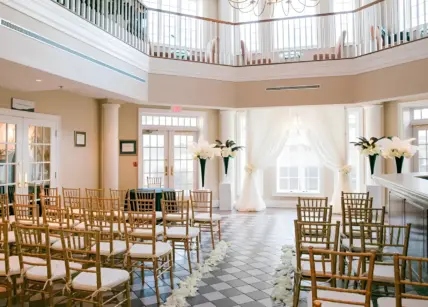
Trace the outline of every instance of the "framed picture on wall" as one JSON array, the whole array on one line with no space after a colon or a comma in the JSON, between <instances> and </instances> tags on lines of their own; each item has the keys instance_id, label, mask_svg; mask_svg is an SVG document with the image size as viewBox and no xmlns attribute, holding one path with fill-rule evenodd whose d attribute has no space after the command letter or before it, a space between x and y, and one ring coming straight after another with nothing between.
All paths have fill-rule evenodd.
<instances>
[{"instance_id":1,"label":"framed picture on wall","mask_svg":"<svg viewBox=\"0 0 428 307\"><path fill-rule=\"evenodd\" d=\"M137 141L135 140L120 140L119 143L120 151L120 155L136 155L137 153Z\"/></svg>"},{"instance_id":2,"label":"framed picture on wall","mask_svg":"<svg viewBox=\"0 0 428 307\"><path fill-rule=\"evenodd\" d=\"M75 131L74 134L74 139L75 147L86 147L86 132Z\"/></svg>"}]
</instances>

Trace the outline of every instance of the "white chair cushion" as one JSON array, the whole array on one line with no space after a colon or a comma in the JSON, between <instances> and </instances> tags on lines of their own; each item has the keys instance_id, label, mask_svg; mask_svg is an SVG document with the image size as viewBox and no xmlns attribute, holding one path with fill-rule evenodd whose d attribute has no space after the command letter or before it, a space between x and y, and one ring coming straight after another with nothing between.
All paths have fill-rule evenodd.
<instances>
[{"instance_id":1,"label":"white chair cushion","mask_svg":"<svg viewBox=\"0 0 428 307\"><path fill-rule=\"evenodd\" d=\"M186 238L186 227L171 227L167 229L167 231L166 236L169 238ZM193 227L189 227L188 237L193 238L198 236L199 234L199 228Z\"/></svg>"},{"instance_id":2,"label":"white chair cushion","mask_svg":"<svg viewBox=\"0 0 428 307\"><path fill-rule=\"evenodd\" d=\"M353 239L353 246L352 250L355 251L361 251L361 239ZM343 247L348 250L350 250L350 239L346 238L344 239L342 239L342 247ZM370 245L366 243L366 251L375 251L379 249L379 247L378 246Z\"/></svg>"},{"instance_id":3,"label":"white chair cushion","mask_svg":"<svg viewBox=\"0 0 428 307\"><path fill-rule=\"evenodd\" d=\"M75 227L76 230L85 230L85 224L86 223L82 222L77 225Z\"/></svg>"},{"instance_id":4,"label":"white chair cushion","mask_svg":"<svg viewBox=\"0 0 428 307\"><path fill-rule=\"evenodd\" d=\"M80 245L80 247L84 247L85 242L84 241L84 237L74 236L72 237L74 238L67 239L66 237L65 242L65 243L67 246L68 249L69 247L69 240L72 241L71 246L71 248L76 249L78 249ZM53 250L57 250L59 251L63 250L62 244L61 240L56 241L51 247Z\"/></svg>"},{"instance_id":5,"label":"white chair cushion","mask_svg":"<svg viewBox=\"0 0 428 307\"><path fill-rule=\"evenodd\" d=\"M305 276L310 276L311 274L310 265L309 261L302 261L301 263L301 267L302 275ZM317 274L323 274L324 272L321 262L316 262L315 265L315 269ZM331 265L329 262L325 262L325 273L331 273Z\"/></svg>"},{"instance_id":6,"label":"white chair cushion","mask_svg":"<svg viewBox=\"0 0 428 307\"><path fill-rule=\"evenodd\" d=\"M128 213L126 212L121 212L123 213L122 217L123 216L126 218L124 219L128 219ZM115 210L117 211L114 211L114 215L115 217L119 217L119 211Z\"/></svg>"},{"instance_id":7,"label":"white chair cushion","mask_svg":"<svg viewBox=\"0 0 428 307\"><path fill-rule=\"evenodd\" d=\"M392 265L385 265L375 264L374 268L373 277L373 281L380 282L390 283L394 283L394 266Z\"/></svg>"},{"instance_id":8,"label":"white chair cushion","mask_svg":"<svg viewBox=\"0 0 428 307\"><path fill-rule=\"evenodd\" d=\"M17 256L10 256L9 259L9 267L10 275L19 275L21 270L20 268L19 257ZM34 257L29 257L25 256L23 261L26 261L34 263L38 263L42 264L46 262L42 259ZM3 261L0 261L0 276L6 276L7 274L6 275L5 261L1 260ZM26 264L24 266L24 271L25 271L32 267L32 265ZM4 258L4 254L0 254L0 258Z\"/></svg>"},{"instance_id":9,"label":"white chair cushion","mask_svg":"<svg viewBox=\"0 0 428 307\"><path fill-rule=\"evenodd\" d=\"M113 240L113 249L114 250L110 251L110 243L108 242L100 242L100 254L104 256L116 255L119 254L123 253L127 250L125 241L115 240ZM96 245L94 245L91 250L96 252Z\"/></svg>"},{"instance_id":10,"label":"white chair cushion","mask_svg":"<svg viewBox=\"0 0 428 307\"><path fill-rule=\"evenodd\" d=\"M303 250L307 250L308 248L312 246L315 249L327 249L327 244L325 243L309 243L303 242L301 247L302 247ZM334 246L330 241L329 248L329 249L333 249L334 247Z\"/></svg>"},{"instance_id":11,"label":"white chair cushion","mask_svg":"<svg viewBox=\"0 0 428 307\"><path fill-rule=\"evenodd\" d=\"M101 287L111 289L125 282L129 281L129 273L125 270L109 268L101 268ZM72 288L76 290L93 291L97 291L97 287L96 268L89 268L89 270L93 270L94 273L87 272L83 272L77 275L72 281Z\"/></svg>"},{"instance_id":12,"label":"white chair cushion","mask_svg":"<svg viewBox=\"0 0 428 307\"><path fill-rule=\"evenodd\" d=\"M29 269L28 269L25 275L27 279L38 281L45 281L48 279L47 274L47 266L35 266ZM61 260L51 260L51 265L52 275L51 279L54 280L62 279L66 277L66 271L65 262ZM70 268L81 268L82 264L70 262ZM75 273L72 270L71 273Z\"/></svg>"},{"instance_id":13,"label":"white chair cushion","mask_svg":"<svg viewBox=\"0 0 428 307\"><path fill-rule=\"evenodd\" d=\"M194 218L195 222L199 222L197 221L203 222L207 222L211 221L211 218L209 213L198 213L200 214L196 214ZM221 220L221 215L217 214L212 214L212 221L217 221Z\"/></svg>"},{"instance_id":14,"label":"white chair cushion","mask_svg":"<svg viewBox=\"0 0 428 307\"><path fill-rule=\"evenodd\" d=\"M22 219L17 222L24 225L32 225L34 224L32 220L24 220ZM39 217L39 224L42 225L43 225L43 217ZM16 223L16 220L15 221Z\"/></svg>"},{"instance_id":15,"label":"white chair cushion","mask_svg":"<svg viewBox=\"0 0 428 307\"><path fill-rule=\"evenodd\" d=\"M15 233L14 231L8 231L8 242L10 243L14 243L16 242Z\"/></svg>"},{"instance_id":16,"label":"white chair cushion","mask_svg":"<svg viewBox=\"0 0 428 307\"><path fill-rule=\"evenodd\" d=\"M15 221L15 216L14 215L10 215L8 220L10 224L11 223L14 223Z\"/></svg>"},{"instance_id":17,"label":"white chair cushion","mask_svg":"<svg viewBox=\"0 0 428 307\"><path fill-rule=\"evenodd\" d=\"M323 298L334 299L349 301L363 303L365 302L365 296L363 295L351 293L338 292L332 291L328 291L318 290L317 293L319 298ZM351 306L348 304L337 303L325 301L320 300L322 304L322 307L332 307L347 306ZM307 306L312 306L312 292L311 290L308 294L307 302ZM371 301L371 306L373 306L373 304Z\"/></svg>"},{"instance_id":18,"label":"white chair cushion","mask_svg":"<svg viewBox=\"0 0 428 307\"><path fill-rule=\"evenodd\" d=\"M153 257L152 252L152 244L134 244L130 249L130 253L129 253L131 258L151 258ZM160 242L156 242L156 253L155 257L159 257L171 252L172 248L171 247L168 243Z\"/></svg>"},{"instance_id":19,"label":"white chair cushion","mask_svg":"<svg viewBox=\"0 0 428 307\"><path fill-rule=\"evenodd\" d=\"M183 217L181 214L177 213L171 213L166 215L166 220L169 221L178 221L185 220L186 218L186 214L183 214Z\"/></svg>"},{"instance_id":20,"label":"white chair cushion","mask_svg":"<svg viewBox=\"0 0 428 307\"><path fill-rule=\"evenodd\" d=\"M135 229L132 233L131 231L131 235L136 236L143 237L147 238L152 236L152 228L149 228L145 229ZM158 236L163 234L164 230L163 226L157 225L155 228L155 235Z\"/></svg>"},{"instance_id":21,"label":"white chair cushion","mask_svg":"<svg viewBox=\"0 0 428 307\"><path fill-rule=\"evenodd\" d=\"M402 299L402 306L405 307L428 307L428 300L410 299ZM377 300L377 302L379 307L391 307L396 306L396 298L394 297L382 297Z\"/></svg>"},{"instance_id":22,"label":"white chair cushion","mask_svg":"<svg viewBox=\"0 0 428 307\"><path fill-rule=\"evenodd\" d=\"M60 238L58 237L54 237L56 236L49 235L49 238L50 244L54 244L56 242L60 240ZM46 240L45 242L46 239L44 238L46 237L44 233L42 233L42 242L40 243L45 244Z\"/></svg>"}]
</instances>

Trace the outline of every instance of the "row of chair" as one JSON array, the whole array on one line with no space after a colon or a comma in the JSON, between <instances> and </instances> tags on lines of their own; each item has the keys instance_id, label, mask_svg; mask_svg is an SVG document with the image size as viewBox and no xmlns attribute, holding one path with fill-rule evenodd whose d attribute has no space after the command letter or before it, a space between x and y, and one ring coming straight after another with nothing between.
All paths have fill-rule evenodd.
<instances>
[{"instance_id":1,"label":"row of chair","mask_svg":"<svg viewBox=\"0 0 428 307\"><path fill-rule=\"evenodd\" d=\"M10 249L11 254L21 255L23 249L18 246L34 241L33 234L40 233L41 241L37 241L40 250L42 244L45 251L48 246L54 260L65 261L64 251L70 261L74 263L75 257L79 250L87 250L87 236L94 247L98 235L100 244L96 249L101 263L100 278L101 282L110 275L108 269L121 269L130 272L136 267L141 269L142 282L144 283L144 273L147 269L153 272L157 298L160 303L158 280L164 273L169 272L172 281L173 275L172 267L175 262L175 248L182 248L186 250L189 268L192 273L190 251L196 250L198 263L201 240L201 232L205 229L211 232L212 243L214 248L214 231L218 232L221 241L221 216L212 212L212 194L208 191L190 191L190 200L184 200L184 191L164 192L161 204L162 209L161 220L155 209L155 191L136 191L135 199L129 199L129 190L119 193L128 197L121 198L100 198L93 195L89 197L81 197L69 194L64 190L64 203L61 202L61 196L50 191L41 192L40 201L42 217L39 216L39 207L33 195L15 195L13 206L15 215L9 216L7 195L0 195L2 221L7 227L6 242L10 245L15 243L16 247ZM22 286L26 294L30 290L34 275L29 275ZM48 283L38 290L49 297L54 295ZM52 273L59 266L57 262L49 264L45 262L44 266ZM19 260L21 270L17 270L18 274L26 267L31 265L36 266L35 262L26 263ZM97 282L96 295L91 294L91 299L107 288ZM45 282L57 280L56 275L48 275ZM8 283L9 289L16 289L16 282ZM0 276L9 276L11 271L5 268L4 275L0 272ZM111 196L119 195L117 190L110 190ZM35 257L38 253L33 253L27 257ZM76 271L72 266L69 275ZM66 288L71 287L67 281ZM90 273L86 267L84 272ZM99 274L93 276L92 280Z\"/></svg>"},{"instance_id":2,"label":"row of chair","mask_svg":"<svg viewBox=\"0 0 428 307\"><path fill-rule=\"evenodd\" d=\"M312 295L314 307L316 301L333 302L358 305L370 306L366 299L361 297L343 296L343 292L362 295L367 290L366 297L371 297L372 287L377 287L376 295L390 295L387 287L394 287L407 270L404 261L408 256L408 252L411 224L405 225L385 225L385 207L377 209L372 208L372 200L368 193L342 193L342 222L332 222L332 207L328 205L328 198L299 198L297 208L297 218L295 222L296 252L297 267L295 276L294 293L294 306L298 305L302 281L307 280L312 281ZM337 293L329 293L319 296L316 289L326 289L318 287L317 282L324 282L328 280ZM314 258L308 257L312 248L319 255ZM398 271L393 261L397 256L400 262ZM363 257L364 261L356 262L349 257ZM406 290L402 287L399 292L395 291L398 298ZM349 282L354 284L354 289L349 289ZM385 302L387 299L381 298L378 302ZM418 278L422 279L422 274L417 274ZM348 298L354 298L353 303ZM337 283L339 279L343 283ZM414 268L408 267L410 271ZM325 253L329 253L328 258ZM379 291L383 287L384 291ZM356 283L359 279L360 284ZM373 257L375 261L371 262Z\"/></svg>"}]
</instances>

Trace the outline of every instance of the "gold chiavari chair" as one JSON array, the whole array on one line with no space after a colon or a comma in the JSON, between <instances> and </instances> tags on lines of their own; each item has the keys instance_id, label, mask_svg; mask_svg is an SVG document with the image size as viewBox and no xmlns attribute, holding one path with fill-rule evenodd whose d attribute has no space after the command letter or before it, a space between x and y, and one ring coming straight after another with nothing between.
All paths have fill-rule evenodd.
<instances>
[{"instance_id":1,"label":"gold chiavari chair","mask_svg":"<svg viewBox=\"0 0 428 307\"><path fill-rule=\"evenodd\" d=\"M128 221L131 231L127 231L125 227L126 235L126 246L128 246L127 257L126 261L129 272L132 272L134 267L137 267L141 269L142 284L144 285L145 281L145 271L148 270L153 272L157 301L160 305L160 299L159 280L165 273L169 272L171 288L173 289L174 285L173 276L172 249L170 245L165 242L157 241L156 228L156 216L154 212L147 214L146 212L134 211L128 211ZM141 241L141 237L134 235L140 231L151 231L151 238Z\"/></svg>"},{"instance_id":2,"label":"gold chiavari chair","mask_svg":"<svg viewBox=\"0 0 428 307\"><path fill-rule=\"evenodd\" d=\"M130 276L126 270L102 267L102 241L100 232L96 231L75 231L63 230L61 237L62 246L65 251L65 279L68 286L67 292L68 306L74 306L76 302L82 304L86 303L91 305L102 306L113 303L117 306L125 305L131 307L130 288L129 282ZM79 264L80 268L75 268L75 264ZM109 294L108 298L104 298L105 294Z\"/></svg>"},{"instance_id":3,"label":"gold chiavari chair","mask_svg":"<svg viewBox=\"0 0 428 307\"><path fill-rule=\"evenodd\" d=\"M409 306L416 306L420 307L428 305L428 298L426 290L428 284L424 278L425 271L428 264L428 258L420 258L408 256L401 256L397 254L393 256L394 266L395 298L387 297L378 298L377 302L379 307L385 307L394 306L398 307ZM414 291L405 293L405 287L412 287Z\"/></svg>"},{"instance_id":4,"label":"gold chiavari chair","mask_svg":"<svg viewBox=\"0 0 428 307\"><path fill-rule=\"evenodd\" d=\"M154 210L156 217L157 220L162 220L162 211L156 211L156 194L155 190L140 190L136 189L134 194L134 198L129 198L128 201L129 205L128 210L132 211L147 212L150 214Z\"/></svg>"},{"instance_id":5,"label":"gold chiavari chair","mask_svg":"<svg viewBox=\"0 0 428 307\"><path fill-rule=\"evenodd\" d=\"M308 296L307 306L322 306L325 302L325 306L350 306L355 305L368 307L372 306L371 301L371 296L372 282L374 267L375 253L356 253L340 252L331 250L315 249L311 246L309 250L310 273L311 279L311 291ZM337 273L337 261L338 257L346 257L349 263L355 263L354 270L350 271L346 274ZM361 289L355 289L341 288L337 287L339 279L348 282L360 283ZM319 280L326 280L330 281L331 286L326 283L319 284ZM365 270L364 263L368 263L367 270Z\"/></svg>"},{"instance_id":6,"label":"gold chiavari chair","mask_svg":"<svg viewBox=\"0 0 428 307\"><path fill-rule=\"evenodd\" d=\"M411 228L411 223L404 226L392 225L366 224L361 224L361 252L376 251L376 260L374 268L373 283L380 286L384 286L385 294L389 294L387 287L390 286L394 286L394 266L393 257L396 253L402 256L407 256L409 244L409 240Z\"/></svg>"},{"instance_id":7,"label":"gold chiavari chair","mask_svg":"<svg viewBox=\"0 0 428 307\"><path fill-rule=\"evenodd\" d=\"M35 203L31 204L22 204L14 202L13 206L15 217L15 224L33 225L38 226L43 222L43 218L39 216L39 209L37 205Z\"/></svg>"},{"instance_id":8,"label":"gold chiavari chair","mask_svg":"<svg viewBox=\"0 0 428 307\"><path fill-rule=\"evenodd\" d=\"M89 198L103 198L105 197L105 193L104 189L91 189L87 188L85 189L86 197Z\"/></svg>"},{"instance_id":9,"label":"gold chiavari chair","mask_svg":"<svg viewBox=\"0 0 428 307\"><path fill-rule=\"evenodd\" d=\"M328 207L328 197L318 198L320 197L298 197L298 205L300 205L302 207Z\"/></svg>"},{"instance_id":10,"label":"gold chiavari chair","mask_svg":"<svg viewBox=\"0 0 428 307\"><path fill-rule=\"evenodd\" d=\"M162 199L162 206L163 214L164 240L165 242L171 241L173 252L173 261L175 264L175 257L176 243L178 246L182 244L187 255L190 275L192 273L191 258L190 254L192 245L194 239L196 242L197 261L199 264L200 259L199 252L200 245L199 238L199 228L190 226L190 217L189 213L190 207L188 200L184 201L170 200L166 200Z\"/></svg>"},{"instance_id":11,"label":"gold chiavari chair","mask_svg":"<svg viewBox=\"0 0 428 307\"><path fill-rule=\"evenodd\" d=\"M14 203L18 204L27 205L31 205L36 203L35 200L35 194L19 194L15 193L14 196Z\"/></svg>"},{"instance_id":12,"label":"gold chiavari chair","mask_svg":"<svg viewBox=\"0 0 428 307\"><path fill-rule=\"evenodd\" d=\"M129 193L129 189L117 189L119 190L110 189L110 198L113 199L118 199L119 201L119 205L122 211L126 213L127 209L127 202ZM127 219L126 215L125 213L125 216ZM116 216L116 211L115 214Z\"/></svg>"},{"instance_id":13,"label":"gold chiavari chair","mask_svg":"<svg viewBox=\"0 0 428 307\"><path fill-rule=\"evenodd\" d=\"M168 225L173 225L175 220L177 220L179 224L182 224L184 212L181 211L187 206L182 205L184 201L184 190L176 190L172 191L162 191L162 200L168 202L168 208L167 213L168 215L166 219ZM192 211L190 205L189 212L189 219L192 220ZM163 207L162 209L162 214L164 215ZM165 218L164 221L165 223Z\"/></svg>"},{"instance_id":14,"label":"gold chiavari chair","mask_svg":"<svg viewBox=\"0 0 428 307\"><path fill-rule=\"evenodd\" d=\"M147 187L150 188L162 188L162 177L147 177Z\"/></svg>"},{"instance_id":15,"label":"gold chiavari chair","mask_svg":"<svg viewBox=\"0 0 428 307\"><path fill-rule=\"evenodd\" d=\"M368 200L370 198L369 193L370 192L363 193L347 192L343 192L342 190L341 196L342 198L349 199L363 199Z\"/></svg>"},{"instance_id":16,"label":"gold chiavari chair","mask_svg":"<svg viewBox=\"0 0 428 307\"><path fill-rule=\"evenodd\" d=\"M7 224L8 231L8 235L7 237L9 244L12 244L16 242L15 237L15 233L13 229L13 223L15 222L15 218L11 219L9 213L9 206L8 195L6 194L0 194L0 222L4 224Z\"/></svg>"},{"instance_id":17,"label":"gold chiavari chair","mask_svg":"<svg viewBox=\"0 0 428 307\"><path fill-rule=\"evenodd\" d=\"M333 250L337 252L339 237L340 222L332 223L298 222L300 221L294 220L296 248L296 269L294 277L294 306L298 305L301 287L301 282L305 280L310 280L311 277L310 272L310 268L308 259L309 247L314 247L318 249Z\"/></svg>"},{"instance_id":18,"label":"gold chiavari chair","mask_svg":"<svg viewBox=\"0 0 428 307\"><path fill-rule=\"evenodd\" d=\"M66 276L66 266L64 261L52 259L50 251L50 235L48 226L33 226L16 224L17 242L17 246L21 271L24 271L21 292L21 302L28 302L32 296L38 293L42 294L43 299L50 306L54 306L54 297L61 294L65 285L64 280ZM80 264L74 263L70 266L73 268L81 268ZM34 258L38 259L35 262ZM57 286L59 283L60 287Z\"/></svg>"},{"instance_id":19,"label":"gold chiavari chair","mask_svg":"<svg viewBox=\"0 0 428 307\"><path fill-rule=\"evenodd\" d=\"M120 204L119 199L109 198L100 198L92 200L92 207L96 210L102 210L108 214L113 213L113 233L119 235L123 234L123 230L124 226L123 219L127 220L127 214L125 214L124 209Z\"/></svg>"},{"instance_id":20,"label":"gold chiavari chair","mask_svg":"<svg viewBox=\"0 0 428 307\"><path fill-rule=\"evenodd\" d=\"M42 207L45 206L49 206L54 207L61 208L62 204L61 200L61 196L50 196L43 194L41 194L40 197L40 202Z\"/></svg>"},{"instance_id":21,"label":"gold chiavari chair","mask_svg":"<svg viewBox=\"0 0 428 307\"><path fill-rule=\"evenodd\" d=\"M332 215L332 206L321 207L319 206L313 207L297 205L297 220L300 222L318 222L331 223Z\"/></svg>"},{"instance_id":22,"label":"gold chiavari chair","mask_svg":"<svg viewBox=\"0 0 428 307\"><path fill-rule=\"evenodd\" d=\"M83 222L84 216L87 211L91 206L91 199L85 197L71 196L66 196L68 197L64 197L64 208L69 208L70 210L70 214L73 214L77 222L77 220ZM81 229L79 230L83 230L85 229L83 223Z\"/></svg>"},{"instance_id":23,"label":"gold chiavari chair","mask_svg":"<svg viewBox=\"0 0 428 307\"><path fill-rule=\"evenodd\" d=\"M350 230L349 225L349 218L348 220L349 215L348 210L349 208L354 209L368 209L372 208L372 206L373 198L347 198L343 197L341 198L342 220L342 230L341 237L345 238L350 236L349 235ZM359 230L359 227L357 227L357 230ZM351 193L346 193L349 194ZM360 193L355 193L358 194Z\"/></svg>"},{"instance_id":24,"label":"gold chiavari chair","mask_svg":"<svg viewBox=\"0 0 428 307\"><path fill-rule=\"evenodd\" d=\"M221 215L213 213L212 195L212 191L190 191L190 198L192 206L192 220L193 226L198 227L200 231L199 238L201 243L201 232L204 231L212 233L211 234L212 247L214 250L215 246L214 234L216 230L217 231L219 240L221 240Z\"/></svg>"},{"instance_id":25,"label":"gold chiavari chair","mask_svg":"<svg viewBox=\"0 0 428 307\"><path fill-rule=\"evenodd\" d=\"M62 191L62 195L64 199L67 197L81 197L81 192L80 188L64 188L63 186Z\"/></svg>"},{"instance_id":26,"label":"gold chiavari chair","mask_svg":"<svg viewBox=\"0 0 428 307\"><path fill-rule=\"evenodd\" d=\"M103 258L103 264L113 267L114 266L123 260L123 256L127 249L125 240L120 240L121 235L125 233L125 228L121 222L115 222L114 211L111 207L105 206L106 207L101 206L88 210L88 215L85 219L85 225L86 231L101 231L100 253Z\"/></svg>"},{"instance_id":27,"label":"gold chiavari chair","mask_svg":"<svg viewBox=\"0 0 428 307\"><path fill-rule=\"evenodd\" d=\"M70 214L70 208L65 208L47 205L43 205L42 207L43 221L43 225L48 225L50 229L55 230L67 229L71 229L81 222L79 221L75 221L73 214Z\"/></svg>"},{"instance_id":28,"label":"gold chiavari chair","mask_svg":"<svg viewBox=\"0 0 428 307\"><path fill-rule=\"evenodd\" d=\"M41 193L40 194L42 195L55 197L59 196L58 189L59 188L42 187Z\"/></svg>"}]
</instances>

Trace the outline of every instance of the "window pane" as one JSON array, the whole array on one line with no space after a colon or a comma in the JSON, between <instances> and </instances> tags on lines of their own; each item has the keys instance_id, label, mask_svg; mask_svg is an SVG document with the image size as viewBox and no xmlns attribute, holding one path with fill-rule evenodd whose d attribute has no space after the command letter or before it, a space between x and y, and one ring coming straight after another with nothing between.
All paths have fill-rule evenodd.
<instances>
[{"instance_id":1,"label":"window pane","mask_svg":"<svg viewBox=\"0 0 428 307\"><path fill-rule=\"evenodd\" d=\"M421 119L421 110L414 110L414 114L413 115L414 119L418 120Z\"/></svg>"},{"instance_id":2,"label":"window pane","mask_svg":"<svg viewBox=\"0 0 428 307\"><path fill-rule=\"evenodd\" d=\"M422 112L422 119L427 119L428 117L428 109L423 109Z\"/></svg>"}]
</instances>

